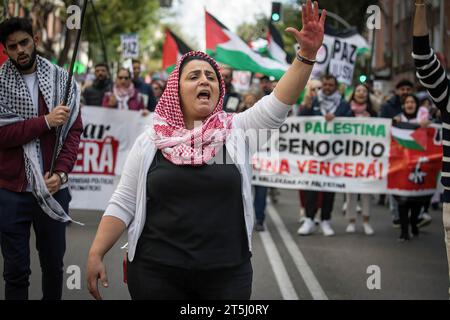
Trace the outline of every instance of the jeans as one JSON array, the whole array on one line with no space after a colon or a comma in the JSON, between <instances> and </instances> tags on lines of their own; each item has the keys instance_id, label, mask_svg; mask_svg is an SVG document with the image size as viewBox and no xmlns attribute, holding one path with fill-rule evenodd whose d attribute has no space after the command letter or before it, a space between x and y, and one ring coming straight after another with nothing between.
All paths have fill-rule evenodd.
<instances>
[{"instance_id":1,"label":"jeans","mask_svg":"<svg viewBox=\"0 0 450 320\"><path fill-rule=\"evenodd\" d=\"M389 209L393 217L393 220L398 220L399 218L399 212L398 203L396 199L393 195L389 195Z\"/></svg>"},{"instance_id":2,"label":"jeans","mask_svg":"<svg viewBox=\"0 0 450 320\"><path fill-rule=\"evenodd\" d=\"M265 219L266 200L267 196L268 188L266 187L259 186L255 186L254 204L255 212L256 219L257 223L263 224Z\"/></svg>"},{"instance_id":3,"label":"jeans","mask_svg":"<svg viewBox=\"0 0 450 320\"><path fill-rule=\"evenodd\" d=\"M29 275L31 274L30 265L30 249L29 245L31 224L33 226L36 237L36 247L38 251L42 273L42 284L43 300L60 300L62 296L63 273L63 259L66 247L65 238L65 232L66 224L52 219L42 211L33 195L27 192L23 193L12 192L4 189L0 189L0 241L1 249L4 260L5 300L28 300ZM70 194L68 189L64 189L53 195L67 213L70 200Z\"/></svg>"}]
</instances>

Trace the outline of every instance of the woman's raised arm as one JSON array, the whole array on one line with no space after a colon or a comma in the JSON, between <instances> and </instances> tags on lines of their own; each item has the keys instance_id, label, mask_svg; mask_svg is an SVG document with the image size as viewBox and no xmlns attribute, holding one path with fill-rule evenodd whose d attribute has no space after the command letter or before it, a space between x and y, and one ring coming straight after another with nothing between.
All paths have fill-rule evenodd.
<instances>
[{"instance_id":1,"label":"woman's raised arm","mask_svg":"<svg viewBox=\"0 0 450 320\"><path fill-rule=\"evenodd\" d=\"M415 0L416 12L415 10L414 25L413 36L418 37L426 36L429 33L427 24L426 11L424 0Z\"/></svg>"},{"instance_id":2,"label":"woman's raised arm","mask_svg":"<svg viewBox=\"0 0 450 320\"><path fill-rule=\"evenodd\" d=\"M319 17L319 6L316 0L313 8L311 0L308 0L306 4L302 6L302 19L303 27L301 31L294 28L287 28L286 31L292 34L300 45L300 50L297 54L297 57L284 75L280 80L273 92L279 100L284 103L290 105L294 104L297 100L301 92L305 87L310 77L313 67L313 61L315 61L317 53L323 43L324 35L324 28L326 17L326 12L324 9Z\"/></svg>"}]
</instances>

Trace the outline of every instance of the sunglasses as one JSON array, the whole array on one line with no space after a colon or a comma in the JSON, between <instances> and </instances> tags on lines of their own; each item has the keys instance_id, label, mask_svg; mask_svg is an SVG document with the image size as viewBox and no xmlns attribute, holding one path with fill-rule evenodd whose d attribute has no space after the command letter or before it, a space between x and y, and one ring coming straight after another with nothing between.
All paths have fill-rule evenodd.
<instances>
[{"instance_id":1,"label":"sunglasses","mask_svg":"<svg viewBox=\"0 0 450 320\"><path fill-rule=\"evenodd\" d=\"M128 80L131 78L129 77L120 77L119 75L118 79L121 80Z\"/></svg>"}]
</instances>

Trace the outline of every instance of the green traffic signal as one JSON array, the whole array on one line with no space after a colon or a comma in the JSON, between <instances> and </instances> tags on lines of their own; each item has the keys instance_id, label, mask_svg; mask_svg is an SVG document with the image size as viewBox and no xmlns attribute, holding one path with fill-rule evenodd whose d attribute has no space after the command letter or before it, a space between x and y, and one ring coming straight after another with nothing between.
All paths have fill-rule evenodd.
<instances>
[{"instance_id":1,"label":"green traffic signal","mask_svg":"<svg viewBox=\"0 0 450 320\"><path fill-rule=\"evenodd\" d=\"M359 78L359 79L361 83L365 83L367 80L367 76L365 75L361 75Z\"/></svg>"},{"instance_id":2,"label":"green traffic signal","mask_svg":"<svg viewBox=\"0 0 450 320\"><path fill-rule=\"evenodd\" d=\"M277 13L273 13L272 16L272 21L278 22L280 19L280 15Z\"/></svg>"}]
</instances>

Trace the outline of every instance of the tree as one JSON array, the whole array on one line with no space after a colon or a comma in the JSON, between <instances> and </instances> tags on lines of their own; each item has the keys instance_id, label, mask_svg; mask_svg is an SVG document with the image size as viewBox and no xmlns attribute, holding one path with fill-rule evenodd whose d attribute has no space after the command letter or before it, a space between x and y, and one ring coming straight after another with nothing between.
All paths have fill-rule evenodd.
<instances>
[{"instance_id":1,"label":"tree","mask_svg":"<svg viewBox=\"0 0 450 320\"><path fill-rule=\"evenodd\" d=\"M255 40L259 38L265 38L266 36L267 29L269 18L263 15L259 15L255 17L257 23L244 23L239 26L238 27L236 32L239 37L247 43Z\"/></svg>"},{"instance_id":2,"label":"tree","mask_svg":"<svg viewBox=\"0 0 450 320\"><path fill-rule=\"evenodd\" d=\"M153 34L159 20L159 0L126 0L90 0L95 4L97 15L105 41L108 54L114 61L119 59L117 49L120 44L120 33L139 33L142 47L145 51L153 40L148 35ZM32 18L34 28L43 40L39 49L40 53L49 58L57 61L61 66L67 62L75 40L76 30L67 31L64 24L67 18L67 8L71 5L76 4L81 5L84 0L8 0L10 10L10 14L14 16L20 6L21 16L28 16ZM97 28L92 6L88 5L82 37L82 41L89 41L91 50L90 55L95 62L103 59L101 49L101 38ZM60 34L53 38L45 37L47 23L50 16L58 18L61 22Z\"/></svg>"},{"instance_id":3,"label":"tree","mask_svg":"<svg viewBox=\"0 0 450 320\"><path fill-rule=\"evenodd\" d=\"M357 27L358 31L361 33L365 30L366 22L366 9L371 5L375 5L379 4L379 0L369 0L347 1L325 0L320 0L320 7L323 8L340 16L352 25ZM290 3L295 4L305 3L305 0L294 0ZM336 22L331 19L328 19L328 23L335 24Z\"/></svg>"},{"instance_id":4,"label":"tree","mask_svg":"<svg viewBox=\"0 0 450 320\"><path fill-rule=\"evenodd\" d=\"M125 1L121 0L96 0L95 5L98 19L101 26L103 35L106 40L107 51L109 57L116 61L120 59L118 51L120 44L120 35L127 33L138 33L142 50L148 50L154 39L148 35L153 35L157 28L157 23L160 17L159 12L159 0L129 0ZM99 60L100 56L101 40L99 32L96 29L95 18L91 9L87 14L86 27L85 38L90 42L93 52L91 56L94 60Z\"/></svg>"}]
</instances>

